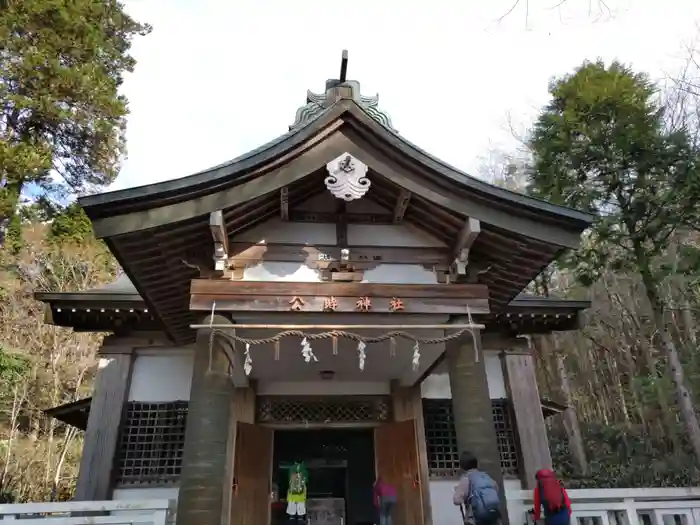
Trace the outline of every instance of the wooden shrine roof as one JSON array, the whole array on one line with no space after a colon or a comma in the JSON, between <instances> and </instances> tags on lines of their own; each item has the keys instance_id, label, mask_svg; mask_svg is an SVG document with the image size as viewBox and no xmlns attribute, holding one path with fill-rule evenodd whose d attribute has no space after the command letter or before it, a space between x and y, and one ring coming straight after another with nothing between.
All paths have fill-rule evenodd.
<instances>
[{"instance_id":1,"label":"wooden shrine roof","mask_svg":"<svg viewBox=\"0 0 700 525\"><path fill-rule=\"evenodd\" d=\"M372 188L364 197L392 210L406 195L410 197L402 218L445 242L447 246L454 246L468 218L480 220L481 232L469 251L470 262L483 268L478 282L489 287L491 312L503 312L528 283L565 249L578 247L581 232L591 224L594 216L500 188L472 177L429 155L375 118L359 100L340 94L333 103L284 135L229 162L191 176L146 186L84 197L78 200L93 223L96 235L104 239L146 303L149 310L176 342L192 341L194 335L189 326L197 320L189 308L189 281L199 276L199 268L212 266L213 246L209 224L209 213L222 210L227 236L235 243L237 234L274 217L283 216L296 205L325 190L326 164L347 152L367 165Z\"/></svg>"}]
</instances>

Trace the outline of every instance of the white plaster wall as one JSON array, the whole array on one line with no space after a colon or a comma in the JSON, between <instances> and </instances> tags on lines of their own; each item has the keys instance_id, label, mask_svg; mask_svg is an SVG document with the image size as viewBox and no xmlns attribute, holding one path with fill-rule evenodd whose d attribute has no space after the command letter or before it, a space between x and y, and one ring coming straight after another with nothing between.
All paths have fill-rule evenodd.
<instances>
[{"instance_id":1,"label":"white plaster wall","mask_svg":"<svg viewBox=\"0 0 700 525\"><path fill-rule=\"evenodd\" d=\"M482 352L487 376L489 394L491 399L501 399L507 397L503 373L500 360L499 351L487 351ZM425 378L421 385L421 394L423 398L443 399L452 397L450 387L448 374L444 366L437 368L434 373Z\"/></svg>"},{"instance_id":2,"label":"white plaster wall","mask_svg":"<svg viewBox=\"0 0 700 525\"><path fill-rule=\"evenodd\" d=\"M456 480L438 480L429 482L430 498L434 525L463 525L459 508L454 505L452 499L453 492ZM504 480L507 503L507 509L509 520L511 525L523 525L525 522L525 509L521 499L518 498L519 492L522 488L521 480L513 479Z\"/></svg>"},{"instance_id":3,"label":"white plaster wall","mask_svg":"<svg viewBox=\"0 0 700 525\"><path fill-rule=\"evenodd\" d=\"M266 261L244 269L242 280L246 281L303 282L322 282L320 270L310 268L305 264L294 262L282 262ZM381 264L372 269L365 271L363 283L409 284L438 284L437 277L434 271L425 268L421 265L395 264Z\"/></svg>"},{"instance_id":4,"label":"white plaster wall","mask_svg":"<svg viewBox=\"0 0 700 525\"><path fill-rule=\"evenodd\" d=\"M235 242L274 243L335 245L336 241L336 225L332 223L295 223L276 218L236 235L234 239Z\"/></svg>"},{"instance_id":5,"label":"white plaster wall","mask_svg":"<svg viewBox=\"0 0 700 525\"><path fill-rule=\"evenodd\" d=\"M393 225L379 225L349 224L347 227L348 245L363 246L406 247L445 247L444 243L431 235L409 224Z\"/></svg>"},{"instance_id":6,"label":"white plaster wall","mask_svg":"<svg viewBox=\"0 0 700 525\"><path fill-rule=\"evenodd\" d=\"M191 348L153 348L137 350L132 370L128 401L159 402L164 402L182 400L189 400L192 375L194 354Z\"/></svg>"},{"instance_id":7,"label":"white plaster wall","mask_svg":"<svg viewBox=\"0 0 700 525\"><path fill-rule=\"evenodd\" d=\"M305 223L285 221L279 218L275 218L249 230L237 234L234 240L238 242L303 244L310 245L336 245L336 223ZM365 224L349 224L347 228L348 245L353 246L412 247L446 247L443 242L417 227L407 223L397 225Z\"/></svg>"},{"instance_id":8,"label":"white plaster wall","mask_svg":"<svg viewBox=\"0 0 700 525\"><path fill-rule=\"evenodd\" d=\"M429 270L420 265L394 264L381 264L374 268L365 271L363 281L365 283L409 284L438 284L436 272Z\"/></svg>"},{"instance_id":9,"label":"white plaster wall","mask_svg":"<svg viewBox=\"0 0 700 525\"><path fill-rule=\"evenodd\" d=\"M318 270L310 268L304 264L293 262L279 262L269 261L259 263L254 266L245 268L243 275L242 280L247 281L266 281L289 282L321 282L321 276Z\"/></svg>"}]
</instances>

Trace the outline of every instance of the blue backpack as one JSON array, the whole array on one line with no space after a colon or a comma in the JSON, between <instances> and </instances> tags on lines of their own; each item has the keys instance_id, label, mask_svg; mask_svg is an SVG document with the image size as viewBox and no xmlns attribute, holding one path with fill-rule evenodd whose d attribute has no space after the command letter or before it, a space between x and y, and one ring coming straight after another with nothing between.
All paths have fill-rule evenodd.
<instances>
[{"instance_id":1,"label":"blue backpack","mask_svg":"<svg viewBox=\"0 0 700 525\"><path fill-rule=\"evenodd\" d=\"M477 525L484 525L496 523L501 518L500 501L496 483L486 472L479 471L475 471L467 474L470 484L470 491L466 503L471 509L472 514Z\"/></svg>"}]
</instances>

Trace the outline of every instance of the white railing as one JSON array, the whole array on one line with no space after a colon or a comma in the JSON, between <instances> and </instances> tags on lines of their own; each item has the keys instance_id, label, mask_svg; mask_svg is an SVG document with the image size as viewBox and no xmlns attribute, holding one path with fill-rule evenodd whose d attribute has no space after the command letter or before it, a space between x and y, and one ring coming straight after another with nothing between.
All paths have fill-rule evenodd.
<instances>
[{"instance_id":1,"label":"white railing","mask_svg":"<svg viewBox=\"0 0 700 525\"><path fill-rule=\"evenodd\" d=\"M568 491L572 506L572 525L700 525L700 488L645 488L643 489L577 489ZM511 525L530 522L525 513L532 508L532 491L520 491L518 497L522 502L522 507L518 510L523 513L523 519L517 521L511 520Z\"/></svg>"},{"instance_id":2,"label":"white railing","mask_svg":"<svg viewBox=\"0 0 700 525\"><path fill-rule=\"evenodd\" d=\"M165 499L152 500L83 501L40 503L8 504L0 504L0 522L15 521L20 525L166 525L173 522L174 501Z\"/></svg>"}]
</instances>

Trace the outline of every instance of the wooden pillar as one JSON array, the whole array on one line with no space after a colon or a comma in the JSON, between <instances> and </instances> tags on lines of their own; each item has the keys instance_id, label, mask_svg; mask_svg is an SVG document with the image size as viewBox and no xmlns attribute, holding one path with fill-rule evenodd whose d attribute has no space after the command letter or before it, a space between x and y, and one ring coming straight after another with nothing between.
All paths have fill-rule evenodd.
<instances>
[{"instance_id":1,"label":"wooden pillar","mask_svg":"<svg viewBox=\"0 0 700 525\"><path fill-rule=\"evenodd\" d=\"M427 447L420 385L409 387L400 387L396 382L392 382L392 408L394 416L394 420L398 422L414 419L416 427L416 437L418 453L420 488L423 510L424 525L432 525L432 512L430 499L429 476L429 468L427 456Z\"/></svg>"},{"instance_id":2,"label":"wooden pillar","mask_svg":"<svg viewBox=\"0 0 700 525\"><path fill-rule=\"evenodd\" d=\"M508 525L507 507L497 438L493 419L492 404L490 397L483 353L481 349L481 333L477 330L473 336L469 334L446 343L446 355L452 399L454 422L459 453L470 451L478 460L480 469L486 471L500 485L502 515L504 525Z\"/></svg>"},{"instance_id":3,"label":"wooden pillar","mask_svg":"<svg viewBox=\"0 0 700 525\"><path fill-rule=\"evenodd\" d=\"M521 453L522 463L520 471L521 479L526 489L534 489L536 484L535 477L537 470L545 468L552 469L552 462L542 408L536 380L535 365L533 357L530 353L507 353L503 352L501 357L505 383L511 405L514 413Z\"/></svg>"},{"instance_id":4,"label":"wooden pillar","mask_svg":"<svg viewBox=\"0 0 700 525\"><path fill-rule=\"evenodd\" d=\"M112 474L115 458L124 403L127 401L133 360L132 348L128 348L128 353L114 354L100 360L91 403L74 499L85 501L93 501L108 500L112 498Z\"/></svg>"},{"instance_id":5,"label":"wooden pillar","mask_svg":"<svg viewBox=\"0 0 700 525\"><path fill-rule=\"evenodd\" d=\"M197 336L188 414L177 510L177 525L229 525L231 513L232 466L231 427L233 386L229 374L229 361L217 340L210 349L210 330L200 329ZM228 320L220 316L214 316L213 324L226 324ZM208 317L203 324L211 322Z\"/></svg>"}]
</instances>

